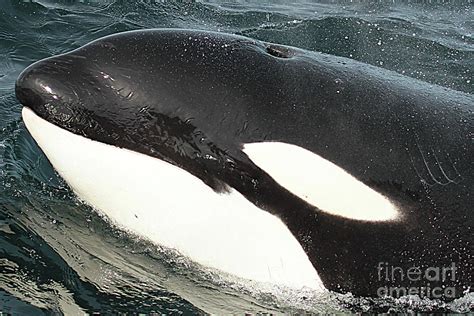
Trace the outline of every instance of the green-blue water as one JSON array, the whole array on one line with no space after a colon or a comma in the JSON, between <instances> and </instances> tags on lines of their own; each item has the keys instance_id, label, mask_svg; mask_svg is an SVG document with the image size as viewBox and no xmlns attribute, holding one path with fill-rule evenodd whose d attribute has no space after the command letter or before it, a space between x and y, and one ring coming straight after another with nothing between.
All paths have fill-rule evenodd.
<instances>
[{"instance_id":1,"label":"green-blue water","mask_svg":"<svg viewBox=\"0 0 474 316\"><path fill-rule=\"evenodd\" d=\"M176 254L116 230L93 210L79 202L55 172L26 131L20 117L20 105L14 95L14 82L21 70L36 60L76 48L94 39L117 32L135 29L165 27L202 29L242 34L251 37L352 58L402 73L406 75L468 93L474 93L473 77L474 67L474 9L469 0L440 4L371 4L330 1L322 3L276 1L270 2L249 1L213 2L127 1L54 1L50 0L30 1L0 0L0 312L34 315L56 313L70 314L126 312L131 313L205 313L281 312L402 311L474 311L474 297L471 293L449 304L411 297L377 300L333 293L322 294L289 290L284 288L259 288L232 282L213 272L202 269Z\"/></svg>"}]
</instances>

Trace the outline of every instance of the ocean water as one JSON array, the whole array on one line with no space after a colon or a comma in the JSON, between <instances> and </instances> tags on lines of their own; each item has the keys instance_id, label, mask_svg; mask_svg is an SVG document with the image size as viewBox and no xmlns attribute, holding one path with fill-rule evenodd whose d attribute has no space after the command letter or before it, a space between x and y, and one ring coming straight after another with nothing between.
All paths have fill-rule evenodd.
<instances>
[{"instance_id":1,"label":"ocean water","mask_svg":"<svg viewBox=\"0 0 474 316\"><path fill-rule=\"evenodd\" d=\"M122 31L147 28L188 28L227 32L350 58L385 68L416 78L470 94L474 94L474 5L469 1L426 1L417 4L406 2L327 1L323 2L254 1L204 2L182 1L104 1L42 0L34 1L0 0L0 312L20 315L108 313L225 313L374 312L388 312L435 311L462 312L474 311L474 293L448 303L415 297L392 299L357 298L350 294L316 293L306 290L297 291L279 287L264 287L240 281L196 265L171 250L161 248L116 229L92 209L77 200L65 183L60 179L25 129L20 117L21 107L14 94L14 83L21 70L38 59L71 50L102 36Z\"/></svg>"}]
</instances>

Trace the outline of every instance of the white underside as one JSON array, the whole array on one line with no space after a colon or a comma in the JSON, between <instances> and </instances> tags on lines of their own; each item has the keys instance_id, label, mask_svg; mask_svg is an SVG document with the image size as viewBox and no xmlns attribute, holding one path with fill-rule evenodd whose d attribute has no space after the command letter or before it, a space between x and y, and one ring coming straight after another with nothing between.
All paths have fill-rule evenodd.
<instances>
[{"instance_id":1,"label":"white underside","mask_svg":"<svg viewBox=\"0 0 474 316\"><path fill-rule=\"evenodd\" d=\"M318 275L301 246L280 219L258 208L235 190L227 194L217 194L199 179L184 170L155 158L95 141L73 134L50 123L39 117L27 108L23 108L23 119L29 131L55 168L79 197L104 214L118 226L163 246L175 249L196 262L247 279L295 287L309 287L315 289L324 289Z\"/></svg>"}]
</instances>

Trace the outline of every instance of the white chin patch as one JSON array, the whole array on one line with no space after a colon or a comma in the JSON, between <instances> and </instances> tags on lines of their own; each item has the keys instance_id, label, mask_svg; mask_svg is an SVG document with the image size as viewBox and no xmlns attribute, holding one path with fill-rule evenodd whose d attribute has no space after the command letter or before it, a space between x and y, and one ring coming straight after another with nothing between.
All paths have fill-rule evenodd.
<instances>
[{"instance_id":1,"label":"white chin patch","mask_svg":"<svg viewBox=\"0 0 474 316\"><path fill-rule=\"evenodd\" d=\"M312 205L325 212L351 219L369 221L385 221L397 219L398 215L396 207L384 196L366 185L335 164L310 151L295 145L278 142L264 142L244 144L244 151L253 162L272 177L278 183L292 193Z\"/></svg>"},{"instance_id":2,"label":"white chin patch","mask_svg":"<svg viewBox=\"0 0 474 316\"><path fill-rule=\"evenodd\" d=\"M94 141L71 133L54 125L39 117L28 108L23 108L23 119L29 131L55 168L80 198L93 206L120 227L163 246L176 249L182 254L203 265L218 269L245 279L300 288L324 289L318 275L301 246L280 219L258 208L235 190L222 194L216 193L198 178L182 169L158 159L143 154Z\"/></svg>"}]
</instances>

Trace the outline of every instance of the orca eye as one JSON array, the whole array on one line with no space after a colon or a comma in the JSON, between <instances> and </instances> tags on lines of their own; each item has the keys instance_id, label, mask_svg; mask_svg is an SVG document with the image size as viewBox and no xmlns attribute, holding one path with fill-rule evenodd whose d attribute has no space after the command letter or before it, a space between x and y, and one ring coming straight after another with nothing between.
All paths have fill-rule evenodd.
<instances>
[{"instance_id":1,"label":"orca eye","mask_svg":"<svg viewBox=\"0 0 474 316\"><path fill-rule=\"evenodd\" d=\"M271 55L275 57L282 58L289 58L293 56L294 56L294 52L290 49L286 47L275 45L271 44L273 45L270 45L266 46L266 52Z\"/></svg>"}]
</instances>

